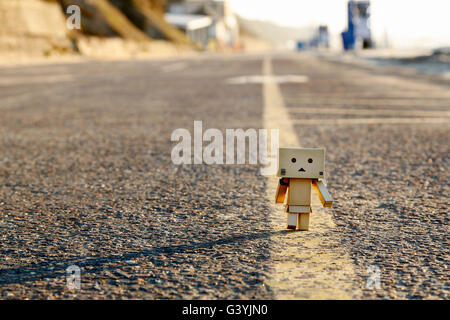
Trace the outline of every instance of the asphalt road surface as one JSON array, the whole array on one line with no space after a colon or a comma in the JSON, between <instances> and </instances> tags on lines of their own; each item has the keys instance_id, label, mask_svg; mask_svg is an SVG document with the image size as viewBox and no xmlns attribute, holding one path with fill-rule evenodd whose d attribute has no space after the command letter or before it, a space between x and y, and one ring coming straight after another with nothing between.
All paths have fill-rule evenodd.
<instances>
[{"instance_id":1,"label":"asphalt road surface","mask_svg":"<svg viewBox=\"0 0 450 320\"><path fill-rule=\"evenodd\" d=\"M250 55L210 56L160 61L115 61L0 68L0 298L7 299L137 298L142 299L216 299L329 298L448 299L449 289L448 211L449 189L450 93L448 83L424 77L399 74L393 71L346 64L309 55L275 55L269 56ZM331 210L324 210L315 205L309 233L285 231L284 212L269 201L274 180L260 175L259 165L174 165L171 161L171 132L180 127L193 132L193 120L203 120L203 129L264 128L277 111L284 116L287 134L303 147L326 147L327 185L336 202ZM68 289L66 269L73 264L80 268L81 289Z\"/></svg>"}]
</instances>

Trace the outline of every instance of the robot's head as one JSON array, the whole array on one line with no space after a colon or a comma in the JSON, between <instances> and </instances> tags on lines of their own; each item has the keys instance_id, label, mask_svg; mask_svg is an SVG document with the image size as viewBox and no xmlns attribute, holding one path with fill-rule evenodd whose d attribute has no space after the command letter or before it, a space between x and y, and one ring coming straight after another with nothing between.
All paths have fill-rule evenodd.
<instances>
[{"instance_id":1,"label":"robot's head","mask_svg":"<svg viewBox=\"0 0 450 320\"><path fill-rule=\"evenodd\" d=\"M325 169L325 149L321 148L279 148L278 155L278 169L277 174L279 177L294 178L323 178Z\"/></svg>"}]
</instances>

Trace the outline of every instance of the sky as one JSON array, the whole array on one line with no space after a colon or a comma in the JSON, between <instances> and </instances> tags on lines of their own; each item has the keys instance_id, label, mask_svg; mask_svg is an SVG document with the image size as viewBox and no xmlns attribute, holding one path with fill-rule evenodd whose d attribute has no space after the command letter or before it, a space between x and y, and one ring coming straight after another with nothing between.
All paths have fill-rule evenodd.
<instances>
[{"instance_id":1,"label":"sky","mask_svg":"<svg viewBox=\"0 0 450 320\"><path fill-rule=\"evenodd\" d=\"M375 40L382 41L387 37L392 46L400 48L407 47L413 47L417 48L424 47L430 48L435 47L450 46L450 0L371 0L371 25ZM331 33L336 37L345 29L347 17L346 0L229 0L232 10L238 14L249 19L268 20L283 25L299 27L322 24L327 24Z\"/></svg>"}]
</instances>

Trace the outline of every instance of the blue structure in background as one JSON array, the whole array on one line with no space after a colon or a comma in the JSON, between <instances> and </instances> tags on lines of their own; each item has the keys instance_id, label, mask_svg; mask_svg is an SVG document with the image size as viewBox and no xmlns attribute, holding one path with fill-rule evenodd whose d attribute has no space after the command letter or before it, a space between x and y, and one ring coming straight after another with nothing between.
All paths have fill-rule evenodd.
<instances>
[{"instance_id":1,"label":"blue structure in background","mask_svg":"<svg viewBox=\"0 0 450 320\"><path fill-rule=\"evenodd\" d=\"M328 26L324 25L319 25L314 34L310 40L304 41L297 41L296 45L297 47L297 51L299 51L305 49L314 49L329 48L329 37Z\"/></svg>"},{"instance_id":2,"label":"blue structure in background","mask_svg":"<svg viewBox=\"0 0 450 320\"><path fill-rule=\"evenodd\" d=\"M354 33L347 30L347 31L342 32L341 34L343 42L343 46L344 50L348 51L349 50L353 50L355 45L355 42Z\"/></svg>"},{"instance_id":3,"label":"blue structure in background","mask_svg":"<svg viewBox=\"0 0 450 320\"><path fill-rule=\"evenodd\" d=\"M353 20L354 22L354 6L355 2L353 1L349 1L348 4L348 12L347 10L348 18L348 23L347 30L343 32L342 33L343 44L344 50L353 50L355 46L356 39L355 34L355 30Z\"/></svg>"},{"instance_id":4,"label":"blue structure in background","mask_svg":"<svg viewBox=\"0 0 450 320\"><path fill-rule=\"evenodd\" d=\"M373 45L371 37L371 33L369 21L370 15L370 1L354 1L352 0L348 2L348 21L347 30L341 33L343 44L344 50L354 50L357 44L361 43L362 49L371 48Z\"/></svg>"},{"instance_id":5,"label":"blue structure in background","mask_svg":"<svg viewBox=\"0 0 450 320\"><path fill-rule=\"evenodd\" d=\"M326 25L320 25L315 34L313 38L309 41L309 46L313 48L329 48L329 37L328 26Z\"/></svg>"}]
</instances>

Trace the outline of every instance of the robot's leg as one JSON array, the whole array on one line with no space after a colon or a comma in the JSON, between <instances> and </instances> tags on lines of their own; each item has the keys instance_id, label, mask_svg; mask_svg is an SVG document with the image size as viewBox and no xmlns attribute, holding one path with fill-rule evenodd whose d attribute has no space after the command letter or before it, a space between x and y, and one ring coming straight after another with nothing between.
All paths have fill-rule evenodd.
<instances>
[{"instance_id":1,"label":"robot's leg","mask_svg":"<svg viewBox=\"0 0 450 320\"><path fill-rule=\"evenodd\" d=\"M297 223L299 214L295 213L287 213L287 229L295 230L297 226Z\"/></svg>"},{"instance_id":2,"label":"robot's leg","mask_svg":"<svg viewBox=\"0 0 450 320\"><path fill-rule=\"evenodd\" d=\"M299 213L298 216L297 226L298 230L304 231L308 231L309 229L309 221L310 213Z\"/></svg>"}]
</instances>

